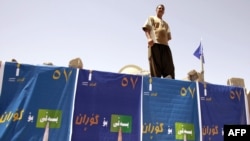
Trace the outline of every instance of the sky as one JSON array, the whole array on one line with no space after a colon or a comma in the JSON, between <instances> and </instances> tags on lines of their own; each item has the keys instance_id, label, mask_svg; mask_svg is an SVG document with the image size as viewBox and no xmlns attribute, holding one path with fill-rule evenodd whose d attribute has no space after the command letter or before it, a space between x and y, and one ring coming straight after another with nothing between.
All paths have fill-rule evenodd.
<instances>
[{"instance_id":1,"label":"sky","mask_svg":"<svg viewBox=\"0 0 250 141\"><path fill-rule=\"evenodd\" d=\"M222 85L227 85L227 79L235 77L244 79L245 85L248 91L250 88L250 60L248 56L250 48L250 14L249 10L250 4L250 0L87 0L0 0L0 60L5 61L10 61L13 57L20 63L38 65L47 62L51 62L57 66L63 66L67 67L70 60L79 57L83 62L83 68L86 69L118 73L120 69L127 65L133 64L138 66L145 70L149 70L147 54L147 41L144 33L142 27L148 17L155 14L155 9L158 4L165 4L165 13L163 17L169 24L172 34L172 39L169 43L172 53L175 66L176 79L183 80L191 70L201 71L201 62L192 54L202 42L205 61L204 67L205 81L215 84Z\"/></svg>"}]
</instances>

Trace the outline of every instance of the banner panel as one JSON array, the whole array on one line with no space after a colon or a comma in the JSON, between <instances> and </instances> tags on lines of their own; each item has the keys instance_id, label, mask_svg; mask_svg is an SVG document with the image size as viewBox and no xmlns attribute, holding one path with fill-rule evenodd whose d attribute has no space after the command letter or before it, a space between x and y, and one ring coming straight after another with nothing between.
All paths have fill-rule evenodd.
<instances>
[{"instance_id":1,"label":"banner panel","mask_svg":"<svg viewBox=\"0 0 250 141\"><path fill-rule=\"evenodd\" d=\"M200 134L199 121L197 101L197 93L196 86L195 82L181 81L169 79L153 78L145 76L143 78L143 141L170 141L189 140L200 141Z\"/></svg>"},{"instance_id":2,"label":"banner panel","mask_svg":"<svg viewBox=\"0 0 250 141\"><path fill-rule=\"evenodd\" d=\"M35 66L23 64L11 63L5 63L5 67L3 79L3 85L1 93L0 102L0 140L7 141L56 141L61 140L65 141L70 140L70 130L72 119L72 112L74 93L74 88L76 77L76 69L60 67L44 66Z\"/></svg>"},{"instance_id":3,"label":"banner panel","mask_svg":"<svg viewBox=\"0 0 250 141\"><path fill-rule=\"evenodd\" d=\"M204 84L199 83L200 101L201 108L202 128L202 135L203 141L218 141L223 140L224 133L223 129L224 125L234 125L247 124L246 115L245 102L244 89L239 87L229 86L218 85L210 84L206 84L206 92L205 94Z\"/></svg>"},{"instance_id":4,"label":"banner panel","mask_svg":"<svg viewBox=\"0 0 250 141\"><path fill-rule=\"evenodd\" d=\"M77 141L123 141L140 141L141 129L141 118L140 114L141 110L141 84L142 76L113 73L96 71L80 70L79 73L75 102L74 114L73 121L73 127L72 140Z\"/></svg>"}]
</instances>

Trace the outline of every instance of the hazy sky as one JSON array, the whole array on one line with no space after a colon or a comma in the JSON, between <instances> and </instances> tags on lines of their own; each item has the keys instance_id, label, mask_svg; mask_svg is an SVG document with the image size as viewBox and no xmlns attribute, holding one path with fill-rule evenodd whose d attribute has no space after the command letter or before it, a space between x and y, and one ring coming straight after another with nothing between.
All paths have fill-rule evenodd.
<instances>
[{"instance_id":1,"label":"hazy sky","mask_svg":"<svg viewBox=\"0 0 250 141\"><path fill-rule=\"evenodd\" d=\"M205 58L205 81L215 84L226 85L228 78L235 77L243 78L247 89L250 90L250 59L247 59L250 52L250 13L249 9L250 5L250 0L0 0L0 60L9 61L14 57L19 63L30 64L41 64L44 62L52 62L57 66L68 66L69 61L74 58L80 57L84 64L84 68L88 69L111 72L117 72L126 65L132 64L137 65L145 70L149 69L147 57L147 43L145 35L141 28L148 16L155 15L155 8L160 3L164 4L166 8L164 18L169 24L172 32L172 39L169 43L172 51L175 67L176 79L182 79L186 77L188 72L193 69L200 71L201 67L200 61L193 54L202 39Z\"/></svg>"}]
</instances>

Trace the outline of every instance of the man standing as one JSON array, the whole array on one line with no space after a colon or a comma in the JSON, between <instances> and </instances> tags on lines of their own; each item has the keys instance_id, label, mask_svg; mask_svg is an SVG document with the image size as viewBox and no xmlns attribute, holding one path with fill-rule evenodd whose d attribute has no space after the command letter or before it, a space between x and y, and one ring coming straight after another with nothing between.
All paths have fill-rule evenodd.
<instances>
[{"instance_id":1,"label":"man standing","mask_svg":"<svg viewBox=\"0 0 250 141\"><path fill-rule=\"evenodd\" d=\"M172 38L171 35L170 28L167 22L163 20L163 16L164 14L165 8L163 4L161 4L156 7L156 16L150 16L146 21L142 28L146 35L148 43L148 56L150 69L150 73L152 77L165 77L175 79L175 68L174 66L172 54L168 42Z\"/></svg>"}]
</instances>

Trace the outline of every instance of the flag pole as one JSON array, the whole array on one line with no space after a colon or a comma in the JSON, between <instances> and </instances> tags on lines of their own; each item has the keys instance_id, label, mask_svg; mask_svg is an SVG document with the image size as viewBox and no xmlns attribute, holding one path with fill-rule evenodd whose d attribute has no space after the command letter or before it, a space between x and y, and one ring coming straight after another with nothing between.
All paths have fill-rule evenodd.
<instances>
[{"instance_id":1,"label":"flag pole","mask_svg":"<svg viewBox=\"0 0 250 141\"><path fill-rule=\"evenodd\" d=\"M202 81L204 85L204 96L208 95L207 94L206 85L204 74L204 56L203 51L202 38L201 39L200 43L201 45L201 53L200 57L201 65L201 73Z\"/></svg>"},{"instance_id":2,"label":"flag pole","mask_svg":"<svg viewBox=\"0 0 250 141\"><path fill-rule=\"evenodd\" d=\"M204 59L203 55L203 51L202 38L201 39L200 43L201 45L201 52L200 59L201 67L202 81L204 81L204 62L203 57Z\"/></svg>"}]
</instances>

